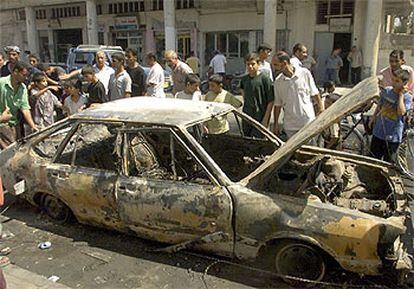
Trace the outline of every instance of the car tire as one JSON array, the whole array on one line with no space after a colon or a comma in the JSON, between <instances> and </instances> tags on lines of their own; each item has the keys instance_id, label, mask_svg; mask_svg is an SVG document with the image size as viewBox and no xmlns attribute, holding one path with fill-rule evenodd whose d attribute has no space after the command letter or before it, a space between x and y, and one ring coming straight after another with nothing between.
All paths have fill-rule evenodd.
<instances>
[{"instance_id":1,"label":"car tire","mask_svg":"<svg viewBox=\"0 0 414 289\"><path fill-rule=\"evenodd\" d=\"M56 221L60 223L64 223L70 221L72 217L72 212L69 207L57 198L51 195L45 194L41 199L41 204L42 208L47 214L50 217Z\"/></svg>"},{"instance_id":2,"label":"car tire","mask_svg":"<svg viewBox=\"0 0 414 289\"><path fill-rule=\"evenodd\" d=\"M311 245L304 243L293 241L280 242L282 243L277 244L274 253L274 269L279 276L286 282L293 285L298 285L299 283L302 287L305 285L316 285L311 283L306 283L290 278L285 278L282 276L288 276L315 281L321 281L325 276L327 263L325 257L320 250Z\"/></svg>"}]
</instances>

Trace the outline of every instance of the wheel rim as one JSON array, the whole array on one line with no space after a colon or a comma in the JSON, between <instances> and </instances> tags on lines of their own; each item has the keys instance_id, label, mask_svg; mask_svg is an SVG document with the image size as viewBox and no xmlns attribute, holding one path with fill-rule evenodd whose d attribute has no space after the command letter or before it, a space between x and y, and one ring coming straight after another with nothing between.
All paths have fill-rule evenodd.
<instances>
[{"instance_id":1,"label":"wheel rim","mask_svg":"<svg viewBox=\"0 0 414 289\"><path fill-rule=\"evenodd\" d=\"M56 198L52 196L48 195L46 195L43 200L43 206L47 214L52 218L58 221L64 222L67 221L70 215L70 212L67 206L62 202Z\"/></svg>"},{"instance_id":2,"label":"wheel rim","mask_svg":"<svg viewBox=\"0 0 414 289\"><path fill-rule=\"evenodd\" d=\"M315 249L310 246L303 244L289 244L280 249L277 254L275 260L275 265L277 273L284 275L307 279L311 280L318 281L322 280L325 274L325 263L322 257L318 253Z\"/></svg>"}]
</instances>

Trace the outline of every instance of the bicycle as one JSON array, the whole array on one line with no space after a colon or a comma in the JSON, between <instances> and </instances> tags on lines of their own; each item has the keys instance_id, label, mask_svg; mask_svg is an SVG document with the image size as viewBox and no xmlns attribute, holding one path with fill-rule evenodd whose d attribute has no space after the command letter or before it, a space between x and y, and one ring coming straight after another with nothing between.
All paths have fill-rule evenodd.
<instances>
[{"instance_id":1,"label":"bicycle","mask_svg":"<svg viewBox=\"0 0 414 289\"><path fill-rule=\"evenodd\" d=\"M402 141L397 151L397 155L396 164L403 174L407 176L409 179L414 180L414 123L413 112L410 112L411 116L407 118L406 125L406 129L404 130L403 137Z\"/></svg>"}]
</instances>

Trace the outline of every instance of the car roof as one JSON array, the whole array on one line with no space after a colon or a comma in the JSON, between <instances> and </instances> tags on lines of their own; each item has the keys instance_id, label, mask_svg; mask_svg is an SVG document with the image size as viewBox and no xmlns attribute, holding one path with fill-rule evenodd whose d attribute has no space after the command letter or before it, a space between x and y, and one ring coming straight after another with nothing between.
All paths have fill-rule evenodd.
<instances>
[{"instance_id":1,"label":"car roof","mask_svg":"<svg viewBox=\"0 0 414 289\"><path fill-rule=\"evenodd\" d=\"M109 51L117 51L121 52L123 51L122 47L118 46L114 46L96 45L80 45L75 48L76 51L89 52L97 52L98 50Z\"/></svg>"},{"instance_id":2,"label":"car roof","mask_svg":"<svg viewBox=\"0 0 414 289\"><path fill-rule=\"evenodd\" d=\"M185 126L208 119L216 115L230 111L234 108L229 104L200 101L187 100L167 98L145 97L133 97L121 99L98 105L97 107L85 110L70 117L74 119L106 120L145 123L152 124L159 124L171 126Z\"/></svg>"}]
</instances>

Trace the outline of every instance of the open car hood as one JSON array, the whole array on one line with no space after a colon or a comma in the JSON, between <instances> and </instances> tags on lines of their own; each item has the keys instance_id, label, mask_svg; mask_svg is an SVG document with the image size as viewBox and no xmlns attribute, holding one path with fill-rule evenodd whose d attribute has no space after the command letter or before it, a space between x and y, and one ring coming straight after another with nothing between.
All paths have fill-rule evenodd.
<instances>
[{"instance_id":1,"label":"open car hood","mask_svg":"<svg viewBox=\"0 0 414 289\"><path fill-rule=\"evenodd\" d=\"M250 186L254 186L254 184L260 183L273 171L281 167L297 149L303 145L308 143L311 138L317 135L334 123L338 121L346 115L360 107L377 96L379 92L378 85L378 81L376 77L370 77L361 82L351 90L343 96L327 109L320 114L316 119L306 125L297 133L273 153L268 159L249 175L241 181L242 184Z\"/></svg>"}]
</instances>

